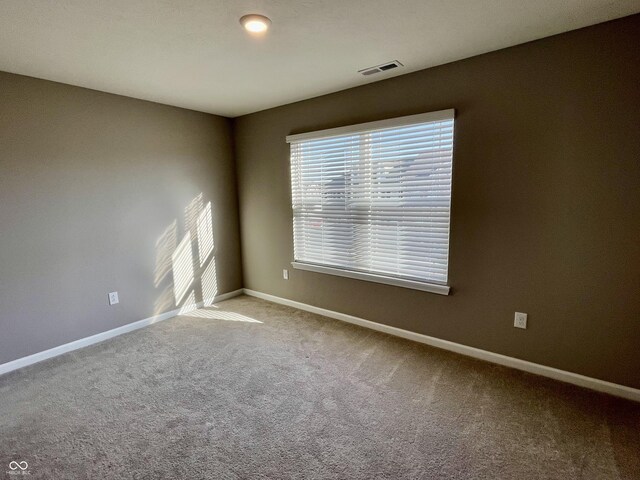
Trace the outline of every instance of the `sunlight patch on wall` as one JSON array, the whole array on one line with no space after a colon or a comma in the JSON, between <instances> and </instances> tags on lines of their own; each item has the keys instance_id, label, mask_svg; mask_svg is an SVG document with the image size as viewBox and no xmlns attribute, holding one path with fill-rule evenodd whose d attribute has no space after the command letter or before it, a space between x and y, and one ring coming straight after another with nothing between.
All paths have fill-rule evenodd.
<instances>
[{"instance_id":1,"label":"sunlight patch on wall","mask_svg":"<svg viewBox=\"0 0 640 480\"><path fill-rule=\"evenodd\" d=\"M190 312L195 311L197 308L195 296L195 292L191 290L191 292L180 309L179 311L179 315Z\"/></svg>"},{"instance_id":2,"label":"sunlight patch on wall","mask_svg":"<svg viewBox=\"0 0 640 480\"><path fill-rule=\"evenodd\" d=\"M203 195L204 194L200 193L192 199L185 209L185 232L195 232L197 224L197 221L200 215L204 208L203 199Z\"/></svg>"},{"instance_id":3,"label":"sunlight patch on wall","mask_svg":"<svg viewBox=\"0 0 640 480\"><path fill-rule=\"evenodd\" d=\"M203 266L209 256L213 252L214 246L211 203L209 201L197 219L197 238L200 262L200 266Z\"/></svg>"},{"instance_id":4,"label":"sunlight patch on wall","mask_svg":"<svg viewBox=\"0 0 640 480\"><path fill-rule=\"evenodd\" d=\"M216 262L214 257L207 266L201 276L202 298L205 306L209 306L213 303L215 298L218 293Z\"/></svg>"},{"instance_id":5,"label":"sunlight patch on wall","mask_svg":"<svg viewBox=\"0 0 640 480\"><path fill-rule=\"evenodd\" d=\"M174 291L176 304L179 304L191 285L194 279L193 257L192 253L190 232L187 232L185 236L178 246L172 256L172 261L174 281Z\"/></svg>"},{"instance_id":6,"label":"sunlight patch on wall","mask_svg":"<svg viewBox=\"0 0 640 480\"><path fill-rule=\"evenodd\" d=\"M184 236L182 236L177 219L168 225L156 242L156 267L154 273L154 283L156 288L163 289L154 306L155 316L177 307L181 314L196 309L196 304L208 306L212 304L219 292L215 253L215 240L213 218L213 207L211 201L205 204L202 191L192 199L185 208Z\"/></svg>"}]
</instances>

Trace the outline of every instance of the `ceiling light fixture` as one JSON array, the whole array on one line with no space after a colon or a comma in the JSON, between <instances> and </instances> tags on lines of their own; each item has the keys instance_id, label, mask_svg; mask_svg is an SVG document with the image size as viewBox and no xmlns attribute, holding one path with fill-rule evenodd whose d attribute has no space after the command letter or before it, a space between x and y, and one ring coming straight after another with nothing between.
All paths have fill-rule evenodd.
<instances>
[{"instance_id":1,"label":"ceiling light fixture","mask_svg":"<svg viewBox=\"0 0 640 480\"><path fill-rule=\"evenodd\" d=\"M254 14L244 15L244 16L240 18L240 23L245 29L251 33L265 33L271 24L271 20L265 16Z\"/></svg>"}]
</instances>

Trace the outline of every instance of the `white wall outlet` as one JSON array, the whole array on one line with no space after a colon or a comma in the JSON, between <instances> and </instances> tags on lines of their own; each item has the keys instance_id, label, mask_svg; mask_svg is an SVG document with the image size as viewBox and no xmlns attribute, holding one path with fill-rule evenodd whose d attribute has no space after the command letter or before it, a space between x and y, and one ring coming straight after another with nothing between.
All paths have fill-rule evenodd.
<instances>
[{"instance_id":1,"label":"white wall outlet","mask_svg":"<svg viewBox=\"0 0 640 480\"><path fill-rule=\"evenodd\" d=\"M119 303L118 292L112 292L108 294L108 297L109 305L114 305Z\"/></svg>"},{"instance_id":2,"label":"white wall outlet","mask_svg":"<svg viewBox=\"0 0 640 480\"><path fill-rule=\"evenodd\" d=\"M527 327L527 313L515 312L514 323L514 327L524 329L528 328Z\"/></svg>"},{"instance_id":3,"label":"white wall outlet","mask_svg":"<svg viewBox=\"0 0 640 480\"><path fill-rule=\"evenodd\" d=\"M288 280L289 278L289 273L288 269L283 269L282 273L283 277L283 279Z\"/></svg>"}]
</instances>

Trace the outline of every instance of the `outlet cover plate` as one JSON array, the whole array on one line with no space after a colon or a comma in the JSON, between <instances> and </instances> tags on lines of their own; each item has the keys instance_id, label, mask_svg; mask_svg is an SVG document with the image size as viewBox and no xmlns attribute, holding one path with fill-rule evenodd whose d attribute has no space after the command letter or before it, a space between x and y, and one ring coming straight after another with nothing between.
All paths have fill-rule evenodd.
<instances>
[{"instance_id":1,"label":"outlet cover plate","mask_svg":"<svg viewBox=\"0 0 640 480\"><path fill-rule=\"evenodd\" d=\"M116 292L112 292L108 294L108 297L109 305L114 305L119 303L118 293Z\"/></svg>"},{"instance_id":2,"label":"outlet cover plate","mask_svg":"<svg viewBox=\"0 0 640 480\"><path fill-rule=\"evenodd\" d=\"M519 312L515 312L514 321L514 327L524 329L528 328L527 327L527 314L525 313Z\"/></svg>"}]
</instances>

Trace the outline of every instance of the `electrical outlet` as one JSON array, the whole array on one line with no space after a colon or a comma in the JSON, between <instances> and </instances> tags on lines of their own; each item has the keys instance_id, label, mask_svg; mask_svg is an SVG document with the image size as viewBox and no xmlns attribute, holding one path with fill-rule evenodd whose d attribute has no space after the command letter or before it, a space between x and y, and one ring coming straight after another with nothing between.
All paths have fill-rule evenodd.
<instances>
[{"instance_id":1,"label":"electrical outlet","mask_svg":"<svg viewBox=\"0 0 640 480\"><path fill-rule=\"evenodd\" d=\"M514 327L524 329L528 328L527 327L527 313L515 312L514 323Z\"/></svg>"},{"instance_id":2,"label":"electrical outlet","mask_svg":"<svg viewBox=\"0 0 640 480\"><path fill-rule=\"evenodd\" d=\"M289 278L289 271L287 269L283 269L282 273L283 275L283 279L288 280Z\"/></svg>"},{"instance_id":3,"label":"electrical outlet","mask_svg":"<svg viewBox=\"0 0 640 480\"><path fill-rule=\"evenodd\" d=\"M109 305L114 305L119 303L118 292L112 292L108 294L108 297Z\"/></svg>"}]
</instances>

